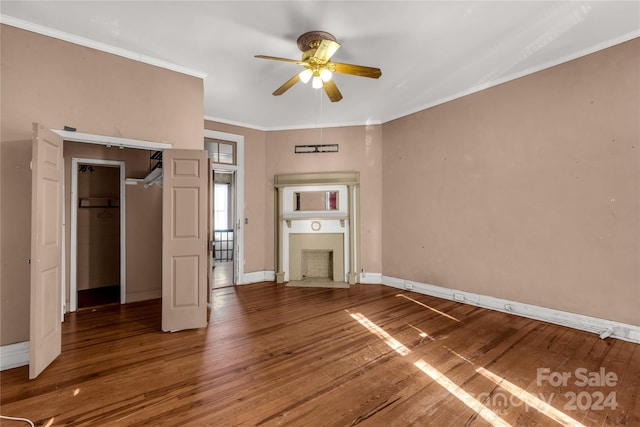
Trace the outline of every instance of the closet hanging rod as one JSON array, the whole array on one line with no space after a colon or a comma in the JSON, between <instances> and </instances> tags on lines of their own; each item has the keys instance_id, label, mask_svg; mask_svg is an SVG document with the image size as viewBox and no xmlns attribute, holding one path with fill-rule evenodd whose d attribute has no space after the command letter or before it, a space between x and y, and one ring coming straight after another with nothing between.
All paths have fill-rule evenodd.
<instances>
[{"instance_id":1,"label":"closet hanging rod","mask_svg":"<svg viewBox=\"0 0 640 427\"><path fill-rule=\"evenodd\" d=\"M78 208L120 208L119 198L78 198Z\"/></svg>"}]
</instances>

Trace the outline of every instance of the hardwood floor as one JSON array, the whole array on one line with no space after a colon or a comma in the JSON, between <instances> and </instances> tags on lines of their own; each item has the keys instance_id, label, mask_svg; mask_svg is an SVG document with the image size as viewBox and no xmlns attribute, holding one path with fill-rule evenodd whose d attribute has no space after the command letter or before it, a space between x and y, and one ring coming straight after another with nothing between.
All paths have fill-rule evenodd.
<instances>
[{"instance_id":1,"label":"hardwood floor","mask_svg":"<svg viewBox=\"0 0 640 427\"><path fill-rule=\"evenodd\" d=\"M602 340L592 334L378 285L357 285L349 289L291 288L271 282L214 290L209 328L173 333L160 332L160 301L108 306L69 315L63 325L63 354L38 378L29 382L27 366L1 372L1 415L30 418L39 426L186 426L279 425L302 426L402 426L407 425L430 426L539 425L640 426L640 345L613 339ZM603 371L608 382L581 386L582 370L593 379ZM566 385L553 382L564 373L571 375ZM2 420L2 426L25 425Z\"/></svg>"},{"instance_id":2,"label":"hardwood floor","mask_svg":"<svg viewBox=\"0 0 640 427\"><path fill-rule=\"evenodd\" d=\"M78 309L108 304L119 303L120 301L120 285L113 286L110 286L80 290L77 292L77 305Z\"/></svg>"},{"instance_id":3,"label":"hardwood floor","mask_svg":"<svg viewBox=\"0 0 640 427\"><path fill-rule=\"evenodd\" d=\"M213 271L213 284L212 289L217 289L230 286L233 286L233 261L219 262L215 262L215 267Z\"/></svg>"}]
</instances>

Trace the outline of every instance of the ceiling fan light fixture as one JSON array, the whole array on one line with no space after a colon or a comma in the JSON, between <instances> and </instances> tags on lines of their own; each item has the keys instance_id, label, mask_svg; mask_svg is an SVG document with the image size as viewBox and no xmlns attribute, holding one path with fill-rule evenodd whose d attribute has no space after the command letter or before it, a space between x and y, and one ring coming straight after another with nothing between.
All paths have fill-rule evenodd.
<instances>
[{"instance_id":1,"label":"ceiling fan light fixture","mask_svg":"<svg viewBox=\"0 0 640 427\"><path fill-rule=\"evenodd\" d=\"M311 70L310 69L306 69L299 73L299 77L302 82L306 84L307 83L308 83L311 78L313 74Z\"/></svg>"},{"instance_id":2,"label":"ceiling fan light fixture","mask_svg":"<svg viewBox=\"0 0 640 427\"><path fill-rule=\"evenodd\" d=\"M323 69L322 69L320 73L320 77L323 82L328 82L332 77L332 73L329 69L325 68Z\"/></svg>"},{"instance_id":3,"label":"ceiling fan light fixture","mask_svg":"<svg viewBox=\"0 0 640 427\"><path fill-rule=\"evenodd\" d=\"M339 102L343 97L332 77L332 73L346 74L377 79L382 75L381 70L377 68L351 64L332 62L331 58L341 46L332 34L322 31L310 31L300 36L297 41L298 48L303 52L300 60L262 55L254 55L258 58L293 63L304 67L303 71L294 75L272 93L275 97L281 95L299 82L307 83L312 79L312 87L317 90L322 88L332 102Z\"/></svg>"}]
</instances>

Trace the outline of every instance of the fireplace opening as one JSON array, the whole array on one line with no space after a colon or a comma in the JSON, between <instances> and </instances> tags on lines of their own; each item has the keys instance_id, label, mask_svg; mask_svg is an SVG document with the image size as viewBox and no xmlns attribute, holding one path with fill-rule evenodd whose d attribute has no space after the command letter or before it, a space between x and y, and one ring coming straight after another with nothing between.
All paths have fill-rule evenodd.
<instances>
[{"instance_id":1,"label":"fireplace opening","mask_svg":"<svg viewBox=\"0 0 640 427\"><path fill-rule=\"evenodd\" d=\"M312 250L306 250L302 249L301 266L302 279L313 278L319 278L333 280L333 250L316 249Z\"/></svg>"}]
</instances>

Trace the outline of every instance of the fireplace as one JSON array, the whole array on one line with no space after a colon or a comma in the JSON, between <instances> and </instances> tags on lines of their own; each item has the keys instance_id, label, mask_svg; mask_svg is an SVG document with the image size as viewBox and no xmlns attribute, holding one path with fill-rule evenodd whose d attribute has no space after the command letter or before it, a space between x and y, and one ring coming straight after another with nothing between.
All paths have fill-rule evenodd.
<instances>
[{"instance_id":1,"label":"fireplace","mask_svg":"<svg viewBox=\"0 0 640 427\"><path fill-rule=\"evenodd\" d=\"M289 245L288 280L302 280L306 278L329 278L334 281L347 281L344 265L345 265L344 237L342 233L289 233Z\"/></svg>"},{"instance_id":2,"label":"fireplace","mask_svg":"<svg viewBox=\"0 0 640 427\"><path fill-rule=\"evenodd\" d=\"M333 280L333 250L309 250L303 249L301 259L301 275L303 280L309 278L321 278Z\"/></svg>"},{"instance_id":3,"label":"fireplace","mask_svg":"<svg viewBox=\"0 0 640 427\"><path fill-rule=\"evenodd\" d=\"M358 221L359 197L359 172L336 172L287 175L277 175L274 179L276 186L276 279L278 283L309 278L326 278L333 281L355 284L358 276L359 254L359 226Z\"/></svg>"}]
</instances>

